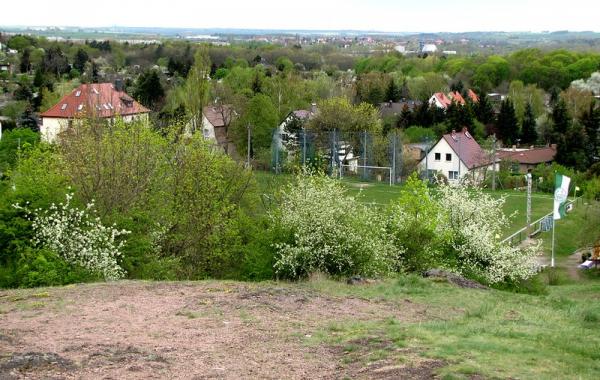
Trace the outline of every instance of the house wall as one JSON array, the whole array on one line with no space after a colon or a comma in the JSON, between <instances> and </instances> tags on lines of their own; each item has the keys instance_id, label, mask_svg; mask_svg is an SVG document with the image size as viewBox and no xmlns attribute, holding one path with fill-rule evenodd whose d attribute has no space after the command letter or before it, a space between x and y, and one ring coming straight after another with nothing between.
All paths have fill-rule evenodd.
<instances>
[{"instance_id":1,"label":"house wall","mask_svg":"<svg viewBox=\"0 0 600 380\"><path fill-rule=\"evenodd\" d=\"M212 140L216 142L215 128L214 127L206 117L203 113L202 120L202 132L205 139Z\"/></svg>"},{"instance_id":2,"label":"house wall","mask_svg":"<svg viewBox=\"0 0 600 380\"><path fill-rule=\"evenodd\" d=\"M68 119L62 118L54 118L44 117L42 120L42 125L40 128L41 137L42 141L51 143L56 141L58 134L64 131L68 126Z\"/></svg>"},{"instance_id":3,"label":"house wall","mask_svg":"<svg viewBox=\"0 0 600 380\"><path fill-rule=\"evenodd\" d=\"M421 161L419 166L423 172L425 170L439 171L446 177L447 177L450 183L458 183L460 179L469 173L469 170L465 164L459 159L457 155L447 142L445 139L441 139L429 152L427 156L427 161L425 158ZM449 174L450 171L458 171L460 176L458 180L451 180ZM440 152L440 160L435 161L435 154ZM446 155L447 153L452 155L450 161L446 161ZM425 167L427 163L427 168Z\"/></svg>"},{"instance_id":4,"label":"house wall","mask_svg":"<svg viewBox=\"0 0 600 380\"><path fill-rule=\"evenodd\" d=\"M42 140L51 143L55 142L59 134L67 129L69 124L69 119L63 118L54 118L44 117L42 120L42 126L40 127L40 131ZM141 114L135 114L122 116L123 121L127 123L134 121L148 121L148 113L143 113ZM111 122L114 122L114 118L111 118Z\"/></svg>"}]
</instances>

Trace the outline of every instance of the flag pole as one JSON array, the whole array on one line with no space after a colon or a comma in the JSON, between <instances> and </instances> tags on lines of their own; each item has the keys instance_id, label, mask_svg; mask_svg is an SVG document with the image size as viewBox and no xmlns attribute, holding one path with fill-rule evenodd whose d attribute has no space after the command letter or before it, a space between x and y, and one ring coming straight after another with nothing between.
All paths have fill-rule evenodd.
<instances>
[{"instance_id":1,"label":"flag pole","mask_svg":"<svg viewBox=\"0 0 600 380\"><path fill-rule=\"evenodd\" d=\"M556 223L555 225L555 220L553 217L552 234L552 244L551 263L551 267L554 268L555 264L555 257L554 259L555 253L555 231Z\"/></svg>"}]
</instances>

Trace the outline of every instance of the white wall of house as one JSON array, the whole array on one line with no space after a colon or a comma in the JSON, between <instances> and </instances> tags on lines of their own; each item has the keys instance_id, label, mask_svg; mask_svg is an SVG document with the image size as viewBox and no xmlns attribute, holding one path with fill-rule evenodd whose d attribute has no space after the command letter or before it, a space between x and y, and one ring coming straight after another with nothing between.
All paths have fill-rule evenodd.
<instances>
[{"instance_id":1,"label":"white wall of house","mask_svg":"<svg viewBox=\"0 0 600 380\"><path fill-rule=\"evenodd\" d=\"M435 95L433 95L429 100L429 104L431 105L435 105L436 107L444 109L446 108L444 104L441 103Z\"/></svg>"},{"instance_id":2,"label":"white wall of house","mask_svg":"<svg viewBox=\"0 0 600 380\"><path fill-rule=\"evenodd\" d=\"M51 143L56 141L58 135L65 130L68 126L69 119L63 118L56 118L44 117L40 128L41 138L43 141Z\"/></svg>"},{"instance_id":3,"label":"white wall of house","mask_svg":"<svg viewBox=\"0 0 600 380\"><path fill-rule=\"evenodd\" d=\"M64 118L60 118L42 117L42 124L40 128L41 139L46 142L52 143L55 142L59 134L64 131L68 128L70 119ZM136 114L126 115L122 117L123 121L126 123L139 120L146 121L148 120L148 113L142 113L140 114ZM111 122L114 122L114 118L111 118Z\"/></svg>"},{"instance_id":4,"label":"white wall of house","mask_svg":"<svg viewBox=\"0 0 600 380\"><path fill-rule=\"evenodd\" d=\"M426 164L428 170L432 171L441 172L446 177L447 177L450 183L458 183L463 177L469 173L468 167L459 159L457 155L445 139L441 139L429 152L426 159L424 158L419 165L422 171L426 170Z\"/></svg>"},{"instance_id":5,"label":"white wall of house","mask_svg":"<svg viewBox=\"0 0 600 380\"><path fill-rule=\"evenodd\" d=\"M202 132L205 139L214 141L216 142L215 128L214 127L206 117L203 113L202 118Z\"/></svg>"}]
</instances>

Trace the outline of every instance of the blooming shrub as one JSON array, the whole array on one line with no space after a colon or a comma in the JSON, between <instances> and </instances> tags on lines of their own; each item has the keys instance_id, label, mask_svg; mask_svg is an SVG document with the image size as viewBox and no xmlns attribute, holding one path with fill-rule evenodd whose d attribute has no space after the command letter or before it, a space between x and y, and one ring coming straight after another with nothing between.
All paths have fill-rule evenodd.
<instances>
[{"instance_id":1,"label":"blooming shrub","mask_svg":"<svg viewBox=\"0 0 600 380\"><path fill-rule=\"evenodd\" d=\"M539 249L539 244L534 244L524 248L518 247L512 247L507 244L501 244L501 238L503 230L508 224L509 220L502 210L504 198L495 199L479 190L456 186L443 185L439 187L437 200L439 207L444 213L442 220L442 229L446 231L443 251L446 264L450 268L470 277L480 278L491 284L500 282L526 279L536 274L535 256Z\"/></svg>"},{"instance_id":2,"label":"blooming shrub","mask_svg":"<svg viewBox=\"0 0 600 380\"><path fill-rule=\"evenodd\" d=\"M319 175L300 174L295 182L287 186L282 192L282 201L279 211L272 216L276 226L286 232L287 239L276 243L277 256L274 266L277 276L289 278L300 278L317 271L332 275L357 275L374 276L388 273L396 268L397 262L394 258L398 253L387 233L379 214L362 205L354 198L347 195L342 185L336 180Z\"/></svg>"},{"instance_id":3,"label":"blooming shrub","mask_svg":"<svg viewBox=\"0 0 600 380\"><path fill-rule=\"evenodd\" d=\"M99 218L92 216L94 204L90 203L83 209L79 209L70 205L74 194L66 194L66 203L52 204L48 210L37 209L31 212L22 206L16 205L14 206L28 211L33 221L32 225L34 233L33 242L36 247L45 248L55 252L69 263L80 266L93 272L101 273L106 280L115 280L123 277L125 273L117 261L125 241L118 241L118 238L129 233L125 230L119 230L112 226L104 226Z\"/></svg>"}]
</instances>

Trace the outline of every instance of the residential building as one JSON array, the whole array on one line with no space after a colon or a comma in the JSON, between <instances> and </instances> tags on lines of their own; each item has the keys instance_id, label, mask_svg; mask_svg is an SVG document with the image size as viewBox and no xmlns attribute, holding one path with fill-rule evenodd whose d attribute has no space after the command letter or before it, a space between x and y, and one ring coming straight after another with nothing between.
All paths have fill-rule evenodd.
<instances>
[{"instance_id":1,"label":"residential building","mask_svg":"<svg viewBox=\"0 0 600 380\"><path fill-rule=\"evenodd\" d=\"M526 174L540 164L549 164L554 161L556 154L556 143L550 146L534 148L533 146L526 149L518 149L515 147L507 149L502 149L497 152L497 157L501 160L510 162L513 164L512 169L514 172L518 172L522 174Z\"/></svg>"},{"instance_id":2,"label":"residential building","mask_svg":"<svg viewBox=\"0 0 600 380\"><path fill-rule=\"evenodd\" d=\"M466 103L464 98L459 91L454 91L447 94L447 95L442 92L435 93L429 100L429 104L437 107L442 109L446 109L454 102L460 105L465 105ZM474 103L478 103L479 99L478 95L472 90L468 89L466 94L468 99L469 99Z\"/></svg>"},{"instance_id":3,"label":"residential building","mask_svg":"<svg viewBox=\"0 0 600 380\"><path fill-rule=\"evenodd\" d=\"M202 131L204 138L215 142L227 153L231 152L234 148L228 137L229 133L228 129L236 114L232 106L228 104L216 105L206 106L203 108L202 119Z\"/></svg>"},{"instance_id":4,"label":"residential building","mask_svg":"<svg viewBox=\"0 0 600 380\"><path fill-rule=\"evenodd\" d=\"M421 102L413 100L405 100L407 101L395 102L388 102L380 103L379 107L379 111L381 118L385 118L393 116L400 116L405 107L411 111L413 110L421 104Z\"/></svg>"},{"instance_id":5,"label":"residential building","mask_svg":"<svg viewBox=\"0 0 600 380\"><path fill-rule=\"evenodd\" d=\"M479 183L485 179L487 171L493 169L493 161L495 161L496 169L498 160L493 160L490 154L483 150L473 137L469 133L466 127L462 131L445 134L429 151L421 160L419 163L420 170L427 173L429 178L433 178L440 173L448 179L449 183L454 184L468 180L474 183Z\"/></svg>"},{"instance_id":6,"label":"residential building","mask_svg":"<svg viewBox=\"0 0 600 380\"><path fill-rule=\"evenodd\" d=\"M55 105L41 114L42 122L40 129L42 140L49 142L55 142L58 136L77 121L87 118L98 118L114 122L115 118L120 117L126 122L138 120L147 120L150 110L141 105L122 90L117 88L111 83L99 83L97 84L83 84L64 97Z\"/></svg>"}]
</instances>

